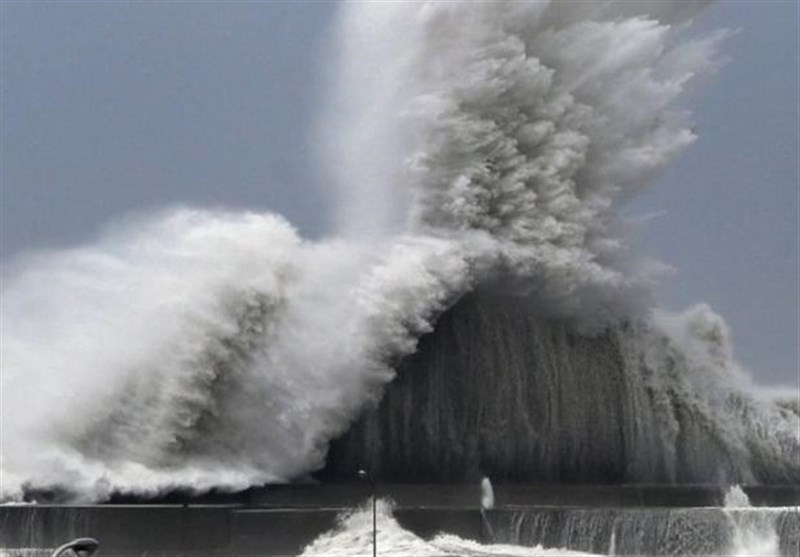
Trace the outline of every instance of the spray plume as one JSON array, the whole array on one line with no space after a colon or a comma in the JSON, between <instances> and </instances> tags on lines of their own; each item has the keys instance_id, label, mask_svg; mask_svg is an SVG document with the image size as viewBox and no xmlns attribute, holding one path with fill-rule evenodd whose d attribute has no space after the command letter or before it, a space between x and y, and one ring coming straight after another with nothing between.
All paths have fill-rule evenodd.
<instances>
[{"instance_id":1,"label":"spray plume","mask_svg":"<svg viewBox=\"0 0 800 557\"><path fill-rule=\"evenodd\" d=\"M2 319L2 487L4 497L20 497L26 489L65 486L85 498L101 499L114 490L153 493L168 489L238 488L301 477L323 466L329 440L344 433L362 409L377 402L400 360L415 351L419 337L434 330L437 316L478 285L500 282L547 313L571 320L577 329L589 333L631 318L648 319L648 290L653 267L626 254L616 211L694 138L687 113L674 106L692 77L712 70L722 34L692 40L685 29L702 2L494 2L346 3L340 9L333 87L322 120L318 143L334 185L339 226L331 240L306 243L278 216L177 210L124 226L88 247L27 257L4 271ZM714 371L732 365L728 354L712 354ZM711 392L731 375L724 371L703 390ZM781 439L796 451L797 438Z\"/></svg>"}]
</instances>

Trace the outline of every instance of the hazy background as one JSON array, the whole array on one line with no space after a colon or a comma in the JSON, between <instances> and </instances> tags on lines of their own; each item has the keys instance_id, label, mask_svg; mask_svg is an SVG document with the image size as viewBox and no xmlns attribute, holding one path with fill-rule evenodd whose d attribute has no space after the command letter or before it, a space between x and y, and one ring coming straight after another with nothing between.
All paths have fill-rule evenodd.
<instances>
[{"instance_id":1,"label":"hazy background","mask_svg":"<svg viewBox=\"0 0 800 557\"><path fill-rule=\"evenodd\" d=\"M27 250L58 248L90 241L104 225L128 213L179 204L274 211L287 217L307 237L317 237L329 229L325 180L309 155L326 57L326 33L335 9L334 2L68 2L1 2L0 77L2 124L0 131L0 260L6 263ZM738 356L762 383L798 384L798 339L800 335L799 182L800 119L798 1L721 1L698 20L697 29L729 28L739 31L727 41L728 65L689 98L701 139L627 213L631 215L658 213L634 236L637 248L674 266L678 273L664 280L657 299L671 309L705 300L724 315L733 329Z\"/></svg>"}]
</instances>

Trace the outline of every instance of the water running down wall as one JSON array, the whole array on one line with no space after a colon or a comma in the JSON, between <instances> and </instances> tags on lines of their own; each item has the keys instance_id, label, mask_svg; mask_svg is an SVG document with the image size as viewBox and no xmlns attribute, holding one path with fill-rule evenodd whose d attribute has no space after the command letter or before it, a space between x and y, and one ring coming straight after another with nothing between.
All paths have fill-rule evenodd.
<instances>
[{"instance_id":1,"label":"water running down wall","mask_svg":"<svg viewBox=\"0 0 800 557\"><path fill-rule=\"evenodd\" d=\"M344 3L337 23L332 76L318 143L330 175L339 227L320 242L303 241L285 220L273 215L182 209L119 224L93 244L65 251L31 255L2 270L2 499L21 500L37 490L66 489L78 500L97 501L121 492L152 496L173 490L232 489L305 478L329 465L334 477L347 473L360 446L391 477L450 479L494 471L500 478L539 478L556 481L628 481L797 482L800 439L798 408L758 399L733 357L725 322L704 305L674 315L655 308L647 292L660 267L627 251L619 209L695 138L689 116L677 103L694 77L712 72L723 34L694 38L689 25L705 2L496 2ZM327 456L329 442L344 435L397 378L412 387L389 388L384 424L354 433L355 445ZM469 294L498 284L511 298L495 305ZM440 406L420 399L423 390Z\"/></svg>"},{"instance_id":2,"label":"water running down wall","mask_svg":"<svg viewBox=\"0 0 800 557\"><path fill-rule=\"evenodd\" d=\"M590 336L577 333L567 321L537 316L537 308L519 297L483 292L466 296L440 318L434 331L421 340L418 351L401 363L398 379L389 387L377 411L369 411L347 435L333 443L324 477L346 477L359 467L365 467L385 481L475 481L483 473L499 481L535 482L724 484L733 481L773 484L797 483L799 457L790 429L778 429L784 419L792 420L792 411L751 400L722 383L713 386L720 399L711 403L698 392L695 363L681 353L668 337L642 323L626 323Z\"/></svg>"},{"instance_id":3,"label":"water running down wall","mask_svg":"<svg viewBox=\"0 0 800 557\"><path fill-rule=\"evenodd\" d=\"M402 507L380 500L377 509L379 555L487 555L562 556L581 551L596 555L757 555L761 557L795 556L800 545L800 511L796 508L759 508L739 506L684 508L554 507L527 506L489 510L483 518L478 508ZM233 506L116 506L58 507L44 506L0 507L0 524L4 529L0 544L0 555L16 557L42 555L65 540L90 533L100 540L102 554L123 556L144 555L275 555L342 556L371 555L372 525L371 504L363 501L356 509L290 508L245 508Z\"/></svg>"}]
</instances>

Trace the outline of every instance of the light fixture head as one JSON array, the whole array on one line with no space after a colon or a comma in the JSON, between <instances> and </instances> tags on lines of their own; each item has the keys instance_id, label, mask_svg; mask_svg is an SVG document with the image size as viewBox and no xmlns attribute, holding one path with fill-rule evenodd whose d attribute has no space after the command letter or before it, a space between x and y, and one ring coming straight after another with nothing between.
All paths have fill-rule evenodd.
<instances>
[{"instance_id":1,"label":"light fixture head","mask_svg":"<svg viewBox=\"0 0 800 557\"><path fill-rule=\"evenodd\" d=\"M50 557L60 557L70 550L78 557L91 557L99 547L99 543L96 539L88 537L81 537L83 538L78 538L64 544L53 551Z\"/></svg>"}]
</instances>

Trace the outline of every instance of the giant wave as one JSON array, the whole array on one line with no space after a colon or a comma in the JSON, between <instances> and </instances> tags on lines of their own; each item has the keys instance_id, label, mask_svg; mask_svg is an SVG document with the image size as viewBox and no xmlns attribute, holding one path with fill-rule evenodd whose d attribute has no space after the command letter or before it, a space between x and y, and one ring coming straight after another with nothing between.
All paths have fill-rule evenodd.
<instances>
[{"instance_id":1,"label":"giant wave","mask_svg":"<svg viewBox=\"0 0 800 557\"><path fill-rule=\"evenodd\" d=\"M578 481L797 481L800 450L798 410L748 394L749 379L734 361L724 321L703 305L676 315L654 309L647 290L660 266L626 251L619 209L694 138L689 115L675 104L693 77L713 70L723 34L692 38L689 23L704 2L512 2L345 3L340 9L330 95L319 128L320 155L333 183L339 224L328 240L304 241L280 216L180 209L119 225L90 247L25 256L3 270L2 345L2 497L19 498L32 489L64 488L83 498L102 499L112 492L154 493L175 488L232 489L301 478L325 467L329 442L347 433L363 411L377 407L388 386L382 415L404 422L371 429L383 444L359 437L364 422L337 446L327 471L350 466L348 443L373 460L405 454L396 478L415 477L417 465L441 479L462 476L470 465L505 477ZM428 389L444 407L416 405Z\"/></svg>"}]
</instances>

